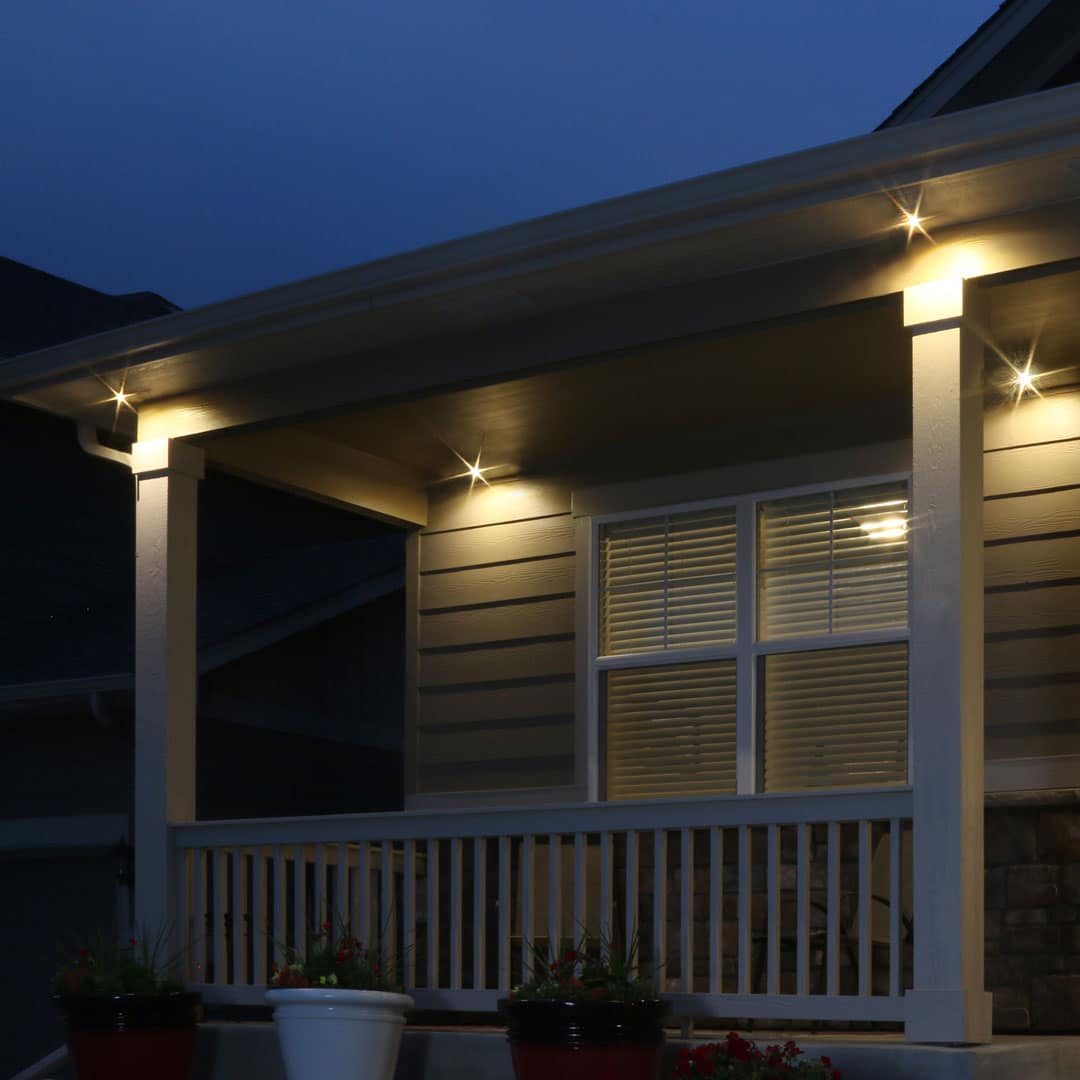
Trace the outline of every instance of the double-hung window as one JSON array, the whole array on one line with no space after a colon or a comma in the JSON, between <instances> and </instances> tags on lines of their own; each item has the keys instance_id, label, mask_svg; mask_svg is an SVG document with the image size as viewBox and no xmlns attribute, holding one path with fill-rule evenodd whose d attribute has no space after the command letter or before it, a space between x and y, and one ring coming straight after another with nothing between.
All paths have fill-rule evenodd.
<instances>
[{"instance_id":1,"label":"double-hung window","mask_svg":"<svg viewBox=\"0 0 1080 1080\"><path fill-rule=\"evenodd\" d=\"M755 496L598 521L596 528L596 602L594 663L605 790L608 799L659 798L755 791L779 791L904 783L907 775L908 494L906 478L772 496Z\"/></svg>"}]
</instances>

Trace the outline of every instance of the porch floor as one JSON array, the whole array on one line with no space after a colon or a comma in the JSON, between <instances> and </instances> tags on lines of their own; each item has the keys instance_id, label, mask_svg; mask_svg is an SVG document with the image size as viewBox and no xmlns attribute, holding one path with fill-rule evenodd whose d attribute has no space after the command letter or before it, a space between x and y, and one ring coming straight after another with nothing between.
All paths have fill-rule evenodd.
<instances>
[{"instance_id":1,"label":"porch floor","mask_svg":"<svg viewBox=\"0 0 1080 1080\"><path fill-rule=\"evenodd\" d=\"M801 1032L790 1035L812 1056L829 1055L846 1080L1015 1080L1063 1080L1080 1075L1080 1036L1002 1036L986 1047L907 1046L898 1033L845 1033L841 1035L811 1035ZM505 1032L499 1029L408 1028L405 1035L396 1080L511 1080L512 1072ZM286 1080L272 1022L212 1022L202 1025L194 1080ZM783 1041L789 1036L786 1032L755 1030L751 1036L760 1043ZM668 1056L673 1063L678 1047L705 1040L668 1039Z\"/></svg>"}]
</instances>

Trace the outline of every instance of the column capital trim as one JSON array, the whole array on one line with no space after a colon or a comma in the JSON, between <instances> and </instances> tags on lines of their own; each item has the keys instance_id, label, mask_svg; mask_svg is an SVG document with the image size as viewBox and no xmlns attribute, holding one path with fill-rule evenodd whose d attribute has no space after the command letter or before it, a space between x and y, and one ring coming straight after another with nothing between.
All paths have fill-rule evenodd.
<instances>
[{"instance_id":1,"label":"column capital trim","mask_svg":"<svg viewBox=\"0 0 1080 1080\"><path fill-rule=\"evenodd\" d=\"M202 449L180 441L166 438L135 442L132 447L132 473L137 477L175 473L192 477L199 480L203 479L205 470L205 455Z\"/></svg>"},{"instance_id":2,"label":"column capital trim","mask_svg":"<svg viewBox=\"0 0 1080 1080\"><path fill-rule=\"evenodd\" d=\"M928 282L906 288L903 294L903 316L904 326L917 332L923 332L925 328L943 329L960 321L965 313L965 280L958 277Z\"/></svg>"}]
</instances>

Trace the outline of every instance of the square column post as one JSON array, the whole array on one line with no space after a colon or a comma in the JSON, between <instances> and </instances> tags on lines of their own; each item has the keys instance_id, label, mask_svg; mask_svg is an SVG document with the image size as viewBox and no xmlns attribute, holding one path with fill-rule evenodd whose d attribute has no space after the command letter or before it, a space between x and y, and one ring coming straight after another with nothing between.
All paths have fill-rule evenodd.
<instances>
[{"instance_id":1,"label":"square column post","mask_svg":"<svg viewBox=\"0 0 1080 1080\"><path fill-rule=\"evenodd\" d=\"M983 709L983 342L973 326L985 325L978 288L959 279L912 287L904 293L904 323L912 332L913 403L912 524L910 540L912 571L909 668L912 784L914 815L914 987L907 995L906 1038L911 1041L945 1043L985 1043L991 1038L991 995L984 990Z\"/></svg>"},{"instance_id":2,"label":"square column post","mask_svg":"<svg viewBox=\"0 0 1080 1080\"><path fill-rule=\"evenodd\" d=\"M172 925L172 871L167 824L195 819L195 780L197 661L196 655L197 515L198 482L203 476L204 455L200 449L165 438L133 444L132 469L136 482L135 653L135 922L153 932Z\"/></svg>"}]
</instances>

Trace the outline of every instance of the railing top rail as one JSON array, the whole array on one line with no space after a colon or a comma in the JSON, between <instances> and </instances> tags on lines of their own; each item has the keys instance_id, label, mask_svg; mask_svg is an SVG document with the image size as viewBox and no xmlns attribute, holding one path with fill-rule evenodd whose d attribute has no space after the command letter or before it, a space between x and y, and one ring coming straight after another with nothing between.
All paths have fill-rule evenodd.
<instances>
[{"instance_id":1,"label":"railing top rail","mask_svg":"<svg viewBox=\"0 0 1080 1080\"><path fill-rule=\"evenodd\" d=\"M273 818L172 824L170 833L177 849L235 845L329 843L368 840L386 840L619 831L856 821L911 817L912 793L910 786L837 791L749 795L698 799L566 804L529 808L491 808L456 811L420 811L297 818Z\"/></svg>"}]
</instances>

